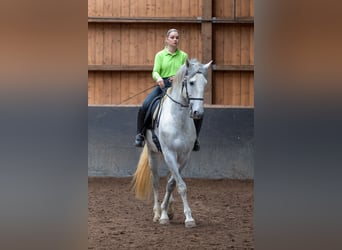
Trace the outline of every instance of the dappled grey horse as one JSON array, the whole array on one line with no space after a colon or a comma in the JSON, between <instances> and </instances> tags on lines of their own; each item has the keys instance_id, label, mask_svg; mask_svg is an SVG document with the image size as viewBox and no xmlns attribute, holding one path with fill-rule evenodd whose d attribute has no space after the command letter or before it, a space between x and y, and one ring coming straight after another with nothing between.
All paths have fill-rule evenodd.
<instances>
[{"instance_id":1,"label":"dappled grey horse","mask_svg":"<svg viewBox=\"0 0 342 250\"><path fill-rule=\"evenodd\" d=\"M187 199L187 187L181 176L182 169L188 165L196 137L196 133L193 119L201 119L204 113L204 94L207 83L207 73L212 61L206 64L201 64L195 58L187 61L178 71L172 83L172 87L168 89L165 95L162 99L158 113L158 124L152 129L146 130L146 143L140 157L136 172L133 178L133 187L136 193L136 197L142 199L148 197L153 187L154 203L153 211L154 215L153 221L162 224L168 224L173 215L172 200L173 202L172 192L177 184L177 190L183 200L186 227L192 227L196 226L195 220L193 219ZM162 154L169 170L170 174L167 184L165 195L160 207L158 199L159 181L158 169L162 160L159 154ZM158 149L152 139L152 131L158 137L162 153L158 151ZM151 182L151 171L152 173L152 185Z\"/></svg>"}]
</instances>

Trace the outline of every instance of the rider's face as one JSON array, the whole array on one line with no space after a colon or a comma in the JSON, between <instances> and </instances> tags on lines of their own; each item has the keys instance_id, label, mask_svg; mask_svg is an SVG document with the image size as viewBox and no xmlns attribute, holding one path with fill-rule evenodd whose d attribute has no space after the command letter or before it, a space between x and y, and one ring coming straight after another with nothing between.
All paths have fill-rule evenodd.
<instances>
[{"instance_id":1,"label":"rider's face","mask_svg":"<svg viewBox=\"0 0 342 250\"><path fill-rule=\"evenodd\" d=\"M166 39L166 43L171 46L177 47L178 45L179 40L179 36L178 32L174 31L175 32L171 32Z\"/></svg>"}]
</instances>

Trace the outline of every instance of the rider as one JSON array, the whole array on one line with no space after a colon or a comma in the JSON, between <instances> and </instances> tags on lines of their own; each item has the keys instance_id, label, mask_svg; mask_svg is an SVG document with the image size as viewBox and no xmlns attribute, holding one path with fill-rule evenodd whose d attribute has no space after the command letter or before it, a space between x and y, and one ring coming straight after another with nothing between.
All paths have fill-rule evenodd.
<instances>
[{"instance_id":1,"label":"rider","mask_svg":"<svg viewBox=\"0 0 342 250\"><path fill-rule=\"evenodd\" d=\"M137 134L135 138L135 147L142 147L144 144L144 136L145 132L144 123L145 116L149 106L154 98L162 94L163 90L171 87L174 76L181 66L185 63L188 56L184 51L178 49L179 35L179 31L175 29L171 29L167 31L165 39L165 48L157 53L155 56L154 65L152 75L153 79L156 81L157 85L154 89L146 98L142 105L139 109L137 117ZM199 152L200 146L198 139L199 133L202 123L202 119L195 119L194 122L196 129L196 139L193 150Z\"/></svg>"}]
</instances>

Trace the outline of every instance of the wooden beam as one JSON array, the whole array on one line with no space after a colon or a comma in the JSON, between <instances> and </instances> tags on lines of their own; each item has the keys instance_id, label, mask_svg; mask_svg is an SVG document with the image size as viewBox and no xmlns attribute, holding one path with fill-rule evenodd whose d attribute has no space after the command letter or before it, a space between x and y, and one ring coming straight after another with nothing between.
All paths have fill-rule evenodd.
<instances>
[{"instance_id":1,"label":"wooden beam","mask_svg":"<svg viewBox=\"0 0 342 250\"><path fill-rule=\"evenodd\" d=\"M201 25L202 47L202 63L207 63L213 59L212 54L212 23L211 21L209 22L203 22ZM203 0L202 5L202 19L207 20L212 20L212 15L213 11L212 4L212 0ZM208 80L207 88L205 92L205 100L206 104L212 104L212 95L213 90L212 81L212 68L210 67L208 71L208 76L207 80Z\"/></svg>"},{"instance_id":2,"label":"wooden beam","mask_svg":"<svg viewBox=\"0 0 342 250\"><path fill-rule=\"evenodd\" d=\"M152 73L153 65L88 65L88 71L151 71Z\"/></svg>"},{"instance_id":3,"label":"wooden beam","mask_svg":"<svg viewBox=\"0 0 342 250\"><path fill-rule=\"evenodd\" d=\"M134 17L136 18L128 17L88 17L88 22L91 23L201 23L202 19L201 18L197 18L177 17L178 18L172 17L160 17L156 18L150 17Z\"/></svg>"},{"instance_id":4,"label":"wooden beam","mask_svg":"<svg viewBox=\"0 0 342 250\"><path fill-rule=\"evenodd\" d=\"M212 67L214 71L254 71L254 65L217 65L213 64Z\"/></svg>"},{"instance_id":5,"label":"wooden beam","mask_svg":"<svg viewBox=\"0 0 342 250\"><path fill-rule=\"evenodd\" d=\"M128 17L88 17L88 23L201 23L205 22L220 23L225 23L232 24L237 23L242 24L246 23L247 24L254 23L254 18L237 17L235 18L225 18L207 17L209 18L201 17L194 18L192 17L177 17L179 18L171 17L160 17L156 18L150 17L138 17L134 18ZM208 0L203 0L206 1Z\"/></svg>"},{"instance_id":6,"label":"wooden beam","mask_svg":"<svg viewBox=\"0 0 342 250\"><path fill-rule=\"evenodd\" d=\"M214 17L211 19L212 23L218 23L236 24L254 24L254 18L245 17L227 18L218 18Z\"/></svg>"},{"instance_id":7,"label":"wooden beam","mask_svg":"<svg viewBox=\"0 0 342 250\"><path fill-rule=\"evenodd\" d=\"M153 65L88 65L88 71L151 71L152 73ZM212 64L212 70L215 71L254 71L254 65L220 65ZM208 63L211 59L209 60L204 60L203 63Z\"/></svg>"}]
</instances>

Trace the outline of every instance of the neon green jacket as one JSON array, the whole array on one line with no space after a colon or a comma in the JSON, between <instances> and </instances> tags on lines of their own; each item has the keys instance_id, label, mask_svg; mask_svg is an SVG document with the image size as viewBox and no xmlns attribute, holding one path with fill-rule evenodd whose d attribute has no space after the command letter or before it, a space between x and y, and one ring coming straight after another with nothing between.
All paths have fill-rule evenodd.
<instances>
[{"instance_id":1,"label":"neon green jacket","mask_svg":"<svg viewBox=\"0 0 342 250\"><path fill-rule=\"evenodd\" d=\"M171 54L167 49L168 48L164 48L164 49L158 52L155 57L154 65L152 74L152 78L156 81L160 78L164 78L174 76L182 65L185 63L188 56L185 52L179 49L177 49L175 53Z\"/></svg>"}]
</instances>

